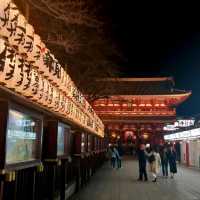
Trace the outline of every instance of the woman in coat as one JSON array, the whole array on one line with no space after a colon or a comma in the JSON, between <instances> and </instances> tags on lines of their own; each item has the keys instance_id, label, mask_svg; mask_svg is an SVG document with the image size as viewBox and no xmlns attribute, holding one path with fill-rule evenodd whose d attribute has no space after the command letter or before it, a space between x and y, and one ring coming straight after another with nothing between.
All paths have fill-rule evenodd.
<instances>
[{"instance_id":1,"label":"woman in coat","mask_svg":"<svg viewBox=\"0 0 200 200\"><path fill-rule=\"evenodd\" d=\"M169 158L169 164L170 168L171 178L174 178L174 174L177 173L176 157L176 153L173 147L170 147L169 153L168 156L169 154L168 160Z\"/></svg>"},{"instance_id":2,"label":"woman in coat","mask_svg":"<svg viewBox=\"0 0 200 200\"><path fill-rule=\"evenodd\" d=\"M153 178L152 182L156 182L157 180L157 175L160 171L161 160L160 155L157 150L151 149L149 153L147 153L149 164L150 172L151 172L154 179Z\"/></svg>"},{"instance_id":3,"label":"woman in coat","mask_svg":"<svg viewBox=\"0 0 200 200\"><path fill-rule=\"evenodd\" d=\"M166 178L168 177L168 169L169 157L168 159L169 155L168 157L169 151L168 153L167 147L163 147L165 148L161 149L160 153L161 161L162 169L163 177L167 177Z\"/></svg>"}]
</instances>

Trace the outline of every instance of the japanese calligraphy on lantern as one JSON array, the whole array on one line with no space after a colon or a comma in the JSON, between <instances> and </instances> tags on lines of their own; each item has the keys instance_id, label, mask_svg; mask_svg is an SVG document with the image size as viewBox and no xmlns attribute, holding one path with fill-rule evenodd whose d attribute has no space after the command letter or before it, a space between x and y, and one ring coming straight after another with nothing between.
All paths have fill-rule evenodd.
<instances>
[{"instance_id":1,"label":"japanese calligraphy on lantern","mask_svg":"<svg viewBox=\"0 0 200 200\"><path fill-rule=\"evenodd\" d=\"M79 125L86 128L92 132L102 136L104 135L104 127L102 122L93 110L92 108L78 89L65 70L54 56L41 40L39 35L35 34L33 26L28 23L23 15L19 11L16 5L10 0L0 0L0 84L9 89L41 105L46 109L53 112L57 112L65 118L70 120Z\"/></svg>"}]
</instances>

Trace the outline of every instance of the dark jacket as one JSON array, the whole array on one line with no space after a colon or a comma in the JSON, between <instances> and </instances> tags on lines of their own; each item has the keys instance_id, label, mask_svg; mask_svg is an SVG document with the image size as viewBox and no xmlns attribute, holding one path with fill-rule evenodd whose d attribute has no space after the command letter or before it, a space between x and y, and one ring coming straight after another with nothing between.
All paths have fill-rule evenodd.
<instances>
[{"instance_id":1,"label":"dark jacket","mask_svg":"<svg viewBox=\"0 0 200 200\"><path fill-rule=\"evenodd\" d=\"M139 163L144 164L146 164L146 155L144 150L138 150L138 157Z\"/></svg>"},{"instance_id":2,"label":"dark jacket","mask_svg":"<svg viewBox=\"0 0 200 200\"><path fill-rule=\"evenodd\" d=\"M169 158L170 172L173 173L177 173L176 157L176 152L174 151L169 151Z\"/></svg>"}]
</instances>

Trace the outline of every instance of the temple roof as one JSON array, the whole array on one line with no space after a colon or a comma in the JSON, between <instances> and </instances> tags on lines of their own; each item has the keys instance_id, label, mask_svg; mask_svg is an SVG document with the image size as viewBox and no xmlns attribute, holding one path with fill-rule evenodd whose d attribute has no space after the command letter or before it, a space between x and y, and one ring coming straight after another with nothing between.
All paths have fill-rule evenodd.
<instances>
[{"instance_id":1,"label":"temple roof","mask_svg":"<svg viewBox=\"0 0 200 200\"><path fill-rule=\"evenodd\" d=\"M154 78L112 78L100 79L96 82L102 83L104 82L106 86L106 82L107 83L112 86L112 89L108 88L110 89L103 91L104 95L110 95L108 96L115 95L172 95L181 94L190 95L191 93L190 91L180 90L174 88L174 81L172 77L158 77Z\"/></svg>"}]
</instances>

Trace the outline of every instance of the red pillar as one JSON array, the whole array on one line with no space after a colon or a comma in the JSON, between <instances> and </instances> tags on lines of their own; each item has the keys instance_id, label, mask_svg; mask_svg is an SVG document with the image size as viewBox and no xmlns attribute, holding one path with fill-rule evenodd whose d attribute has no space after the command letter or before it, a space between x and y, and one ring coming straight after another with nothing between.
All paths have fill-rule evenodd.
<instances>
[{"instance_id":1,"label":"red pillar","mask_svg":"<svg viewBox=\"0 0 200 200\"><path fill-rule=\"evenodd\" d=\"M186 163L188 167L190 165L189 158L189 145L190 144L186 143Z\"/></svg>"}]
</instances>

